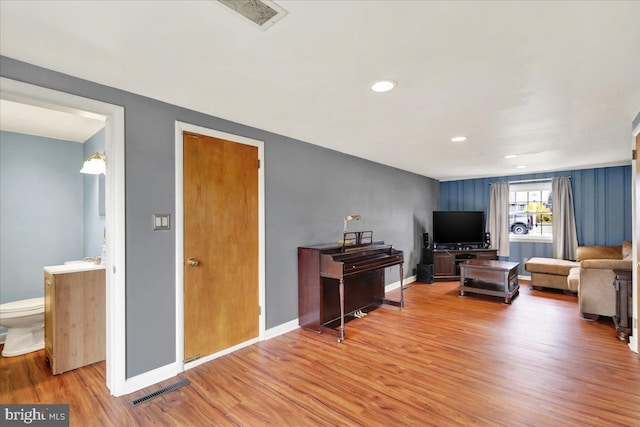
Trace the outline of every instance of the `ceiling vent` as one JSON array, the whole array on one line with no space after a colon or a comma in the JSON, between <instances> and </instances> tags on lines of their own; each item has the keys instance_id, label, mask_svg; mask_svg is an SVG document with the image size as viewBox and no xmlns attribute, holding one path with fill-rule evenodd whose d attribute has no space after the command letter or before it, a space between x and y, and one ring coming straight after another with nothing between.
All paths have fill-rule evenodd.
<instances>
[{"instance_id":1,"label":"ceiling vent","mask_svg":"<svg viewBox=\"0 0 640 427\"><path fill-rule=\"evenodd\" d=\"M272 1L268 0L217 0L217 3L227 7L224 8L236 13L233 14L239 16L244 20L249 22L254 26L263 30L270 28L274 24L286 15L287 11Z\"/></svg>"}]
</instances>

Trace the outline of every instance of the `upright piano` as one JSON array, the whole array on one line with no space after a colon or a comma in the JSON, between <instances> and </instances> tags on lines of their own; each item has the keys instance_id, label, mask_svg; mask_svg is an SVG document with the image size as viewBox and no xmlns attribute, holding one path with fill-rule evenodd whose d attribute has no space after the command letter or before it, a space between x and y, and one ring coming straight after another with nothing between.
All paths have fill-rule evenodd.
<instances>
[{"instance_id":1,"label":"upright piano","mask_svg":"<svg viewBox=\"0 0 640 427\"><path fill-rule=\"evenodd\" d=\"M403 297L403 252L381 241L364 243L358 238L357 243L348 244L357 240L349 240L347 232L342 244L327 244L298 247L298 292L299 326L320 333L326 333L337 337L340 343L345 337L345 322L354 318L359 313L365 313L374 309L383 304L391 304L402 308L404 304ZM400 293L400 300L388 299L385 295L385 268L399 265Z\"/></svg>"}]
</instances>

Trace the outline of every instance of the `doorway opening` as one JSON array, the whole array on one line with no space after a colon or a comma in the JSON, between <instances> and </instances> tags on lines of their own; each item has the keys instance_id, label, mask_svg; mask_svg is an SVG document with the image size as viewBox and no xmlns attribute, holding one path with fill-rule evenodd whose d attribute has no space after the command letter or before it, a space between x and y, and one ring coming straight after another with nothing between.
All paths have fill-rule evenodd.
<instances>
[{"instance_id":1,"label":"doorway opening","mask_svg":"<svg viewBox=\"0 0 640 427\"><path fill-rule=\"evenodd\" d=\"M107 158L105 178L105 215L106 297L106 384L112 395L117 396L129 393L126 379L125 314L125 262L124 157L124 108L114 105L5 78L0 78L0 98L8 101L101 120L105 122L105 154Z\"/></svg>"}]
</instances>

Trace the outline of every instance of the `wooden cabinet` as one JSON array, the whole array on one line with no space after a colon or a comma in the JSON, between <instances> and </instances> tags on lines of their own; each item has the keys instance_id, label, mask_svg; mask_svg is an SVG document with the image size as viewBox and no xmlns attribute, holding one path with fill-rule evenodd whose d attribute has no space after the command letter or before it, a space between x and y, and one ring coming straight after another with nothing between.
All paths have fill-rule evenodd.
<instances>
[{"instance_id":1,"label":"wooden cabinet","mask_svg":"<svg viewBox=\"0 0 640 427\"><path fill-rule=\"evenodd\" d=\"M45 268L44 278L45 298L45 354L50 363L52 374L58 374L80 367L104 360L106 343L105 334L105 268L66 272L72 268L60 268L65 266L54 266Z\"/></svg>"},{"instance_id":2,"label":"wooden cabinet","mask_svg":"<svg viewBox=\"0 0 640 427\"><path fill-rule=\"evenodd\" d=\"M434 278L439 278L436 276L455 276L455 259L453 254L448 252L434 252L433 254L434 274Z\"/></svg>"},{"instance_id":3,"label":"wooden cabinet","mask_svg":"<svg viewBox=\"0 0 640 427\"><path fill-rule=\"evenodd\" d=\"M493 249L469 249L465 250L440 250L426 251L424 264L433 264L433 278L436 280L459 280L460 276L460 269L459 265L469 259L474 259L497 260L497 250Z\"/></svg>"}]
</instances>

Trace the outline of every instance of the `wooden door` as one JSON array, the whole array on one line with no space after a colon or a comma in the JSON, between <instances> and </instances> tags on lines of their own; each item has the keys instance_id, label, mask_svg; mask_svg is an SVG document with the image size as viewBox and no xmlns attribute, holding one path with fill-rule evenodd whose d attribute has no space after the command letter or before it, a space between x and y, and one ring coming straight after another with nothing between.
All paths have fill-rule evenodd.
<instances>
[{"instance_id":1,"label":"wooden door","mask_svg":"<svg viewBox=\"0 0 640 427\"><path fill-rule=\"evenodd\" d=\"M185 361L207 356L257 337L259 333L258 226L258 147L206 136L193 134L185 132L183 136L184 166L184 346Z\"/></svg>"}]
</instances>

